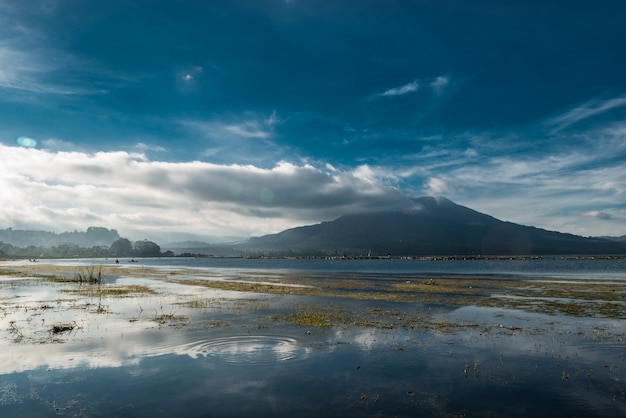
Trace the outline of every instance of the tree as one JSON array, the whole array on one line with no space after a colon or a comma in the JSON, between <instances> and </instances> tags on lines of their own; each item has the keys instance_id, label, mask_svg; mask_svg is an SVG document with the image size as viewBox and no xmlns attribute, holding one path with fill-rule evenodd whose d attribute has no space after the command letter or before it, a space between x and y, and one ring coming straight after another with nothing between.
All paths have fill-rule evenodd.
<instances>
[{"instance_id":1,"label":"tree","mask_svg":"<svg viewBox=\"0 0 626 418\"><path fill-rule=\"evenodd\" d=\"M134 247L135 255L139 257L157 257L161 256L161 251L160 246L153 242L146 240L141 241L135 241Z\"/></svg>"},{"instance_id":2,"label":"tree","mask_svg":"<svg viewBox=\"0 0 626 418\"><path fill-rule=\"evenodd\" d=\"M110 248L110 252L111 256L116 257L130 256L133 255L133 245L130 240L124 238L120 238L111 244Z\"/></svg>"}]
</instances>

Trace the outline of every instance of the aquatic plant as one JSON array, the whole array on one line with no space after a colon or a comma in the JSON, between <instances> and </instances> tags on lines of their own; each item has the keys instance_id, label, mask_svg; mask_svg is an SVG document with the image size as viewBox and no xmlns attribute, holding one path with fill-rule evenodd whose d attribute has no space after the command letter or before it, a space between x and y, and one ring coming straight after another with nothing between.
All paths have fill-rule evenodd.
<instances>
[{"instance_id":1,"label":"aquatic plant","mask_svg":"<svg viewBox=\"0 0 626 418\"><path fill-rule=\"evenodd\" d=\"M298 312L294 312L282 314L277 314L272 316L272 321L283 322L291 322L297 325L302 326L320 328L329 328L339 324L344 324L348 322L348 319L345 313L341 311L326 311L309 309L305 309Z\"/></svg>"},{"instance_id":2,"label":"aquatic plant","mask_svg":"<svg viewBox=\"0 0 626 418\"><path fill-rule=\"evenodd\" d=\"M151 319L159 324L160 327L167 324L171 326L181 326L186 325L188 319L186 316L176 315L172 310L168 313L163 310L163 306L160 307L160 312L155 310L155 316L151 318Z\"/></svg>"},{"instance_id":3,"label":"aquatic plant","mask_svg":"<svg viewBox=\"0 0 626 418\"><path fill-rule=\"evenodd\" d=\"M210 329L228 327L232 324L226 321L216 320L212 320L205 322L202 324L203 328L208 329Z\"/></svg>"},{"instance_id":4,"label":"aquatic plant","mask_svg":"<svg viewBox=\"0 0 626 418\"><path fill-rule=\"evenodd\" d=\"M96 265L94 265L77 268L74 277L74 281L80 283L101 284L103 283L102 270L102 266L99 266L96 272Z\"/></svg>"},{"instance_id":5,"label":"aquatic plant","mask_svg":"<svg viewBox=\"0 0 626 418\"><path fill-rule=\"evenodd\" d=\"M109 313L109 311L108 307L99 302L95 312L99 314L105 314Z\"/></svg>"},{"instance_id":6,"label":"aquatic plant","mask_svg":"<svg viewBox=\"0 0 626 418\"><path fill-rule=\"evenodd\" d=\"M325 312L316 312L308 311L306 312L302 312L296 313L294 322L298 325L302 326L323 327L332 327L335 319L340 319L337 313Z\"/></svg>"},{"instance_id":7,"label":"aquatic plant","mask_svg":"<svg viewBox=\"0 0 626 418\"><path fill-rule=\"evenodd\" d=\"M15 340L18 341L22 339L24 337L23 334L19 328L16 324L17 323L13 320L14 321L10 321L8 331L13 335Z\"/></svg>"}]
</instances>

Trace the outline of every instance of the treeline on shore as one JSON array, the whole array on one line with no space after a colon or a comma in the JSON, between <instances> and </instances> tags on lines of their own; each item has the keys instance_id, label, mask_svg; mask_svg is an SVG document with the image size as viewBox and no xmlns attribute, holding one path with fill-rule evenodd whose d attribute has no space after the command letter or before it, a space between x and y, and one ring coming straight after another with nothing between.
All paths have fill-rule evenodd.
<instances>
[{"instance_id":1,"label":"treeline on shore","mask_svg":"<svg viewBox=\"0 0 626 418\"><path fill-rule=\"evenodd\" d=\"M108 246L101 245L89 247L84 247L71 243L65 243L49 246L36 246L32 245L24 247L20 247L5 243L0 240L0 257L7 258L95 258L118 257L154 257L173 256L174 252L168 251L162 252L159 245L149 240L143 240L132 242L125 238L120 238Z\"/></svg>"}]
</instances>

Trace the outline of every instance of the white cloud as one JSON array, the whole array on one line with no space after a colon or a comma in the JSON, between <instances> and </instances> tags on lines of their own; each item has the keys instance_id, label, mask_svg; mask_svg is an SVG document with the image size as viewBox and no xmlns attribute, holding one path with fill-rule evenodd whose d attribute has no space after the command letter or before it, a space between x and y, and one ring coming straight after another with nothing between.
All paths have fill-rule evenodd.
<instances>
[{"instance_id":1,"label":"white cloud","mask_svg":"<svg viewBox=\"0 0 626 418\"><path fill-rule=\"evenodd\" d=\"M203 73L205 69L201 66L189 66L191 67L180 68L176 73L176 86L179 92L183 94L187 94L196 93L198 90L198 81Z\"/></svg>"},{"instance_id":2,"label":"white cloud","mask_svg":"<svg viewBox=\"0 0 626 418\"><path fill-rule=\"evenodd\" d=\"M205 144L205 150L202 154L203 157L209 157L214 161L248 163L266 166L290 154L287 149L288 145L282 145L275 141L275 127L283 122L275 111L268 114L253 112L245 112L241 114L213 116L207 119L184 119L176 121L180 126Z\"/></svg>"},{"instance_id":3,"label":"white cloud","mask_svg":"<svg viewBox=\"0 0 626 418\"><path fill-rule=\"evenodd\" d=\"M440 173L436 182L429 181L426 193L442 192L459 203L504 220L548 229L585 235L623 235L626 231L621 223L616 223L612 226L595 224L581 219L579 214L584 213L587 218L616 222L616 218L611 219L592 208L600 206L622 205L625 192L626 172L620 165L610 165L584 170L576 169L584 164L588 156L583 153L573 152L559 156L546 156L542 158L493 158L477 164L468 164ZM445 185L450 184L455 185L448 195L442 188L440 181Z\"/></svg>"},{"instance_id":4,"label":"white cloud","mask_svg":"<svg viewBox=\"0 0 626 418\"><path fill-rule=\"evenodd\" d=\"M595 211L590 211L583 213L583 216L589 217L601 220L613 220L614 218L612 215L606 212L599 211L593 210Z\"/></svg>"},{"instance_id":5,"label":"white cloud","mask_svg":"<svg viewBox=\"0 0 626 418\"><path fill-rule=\"evenodd\" d=\"M272 127L275 125L280 123L282 121L281 120L278 116L276 110L273 110L271 114L265 119L265 123L269 126Z\"/></svg>"},{"instance_id":6,"label":"white cloud","mask_svg":"<svg viewBox=\"0 0 626 418\"><path fill-rule=\"evenodd\" d=\"M389 96L398 96L407 94L417 92L420 87L418 80L413 81L401 86L388 89L382 93L378 94L378 96L388 97ZM444 88L448 85L450 79L446 76L437 76L432 82L428 83L429 87L438 95L442 93Z\"/></svg>"},{"instance_id":7,"label":"white cloud","mask_svg":"<svg viewBox=\"0 0 626 418\"><path fill-rule=\"evenodd\" d=\"M438 95L440 95L445 87L446 87L449 81L448 77L444 76L438 76L434 81L430 83L430 85L434 92Z\"/></svg>"},{"instance_id":8,"label":"white cloud","mask_svg":"<svg viewBox=\"0 0 626 418\"><path fill-rule=\"evenodd\" d=\"M537 141L530 144L522 137L472 133L442 141L434 146L424 146L420 152L405 155L400 165L395 159L396 169L404 186L419 182L423 185L415 190L420 194L436 195L440 194L458 203L507 221L581 235L625 235L626 228L619 210L626 210L626 170L623 163L626 153L626 123L613 123L606 127L550 138L560 146L536 147Z\"/></svg>"},{"instance_id":9,"label":"white cloud","mask_svg":"<svg viewBox=\"0 0 626 418\"><path fill-rule=\"evenodd\" d=\"M58 77L56 82L52 75L61 73L69 66L76 68L82 68L87 67L86 63L77 63L75 59L59 51L20 49L10 46L0 44L0 89L6 89L12 91L46 94L69 95L106 94L105 90L85 85L76 84L72 85Z\"/></svg>"},{"instance_id":10,"label":"white cloud","mask_svg":"<svg viewBox=\"0 0 626 418\"><path fill-rule=\"evenodd\" d=\"M617 97L606 100L593 100L585 103L567 112L548 121L548 125L553 127L556 132L579 122L592 117L596 115L604 113L620 107L626 106L626 96Z\"/></svg>"},{"instance_id":11,"label":"white cloud","mask_svg":"<svg viewBox=\"0 0 626 418\"><path fill-rule=\"evenodd\" d=\"M220 118L215 118L208 120L185 120L179 121L180 124L211 139L226 139L234 137L245 138L267 139L271 137L273 132L273 126L280 122L275 111L266 117L254 114L246 114L239 116L228 116Z\"/></svg>"},{"instance_id":12,"label":"white cloud","mask_svg":"<svg viewBox=\"0 0 626 418\"><path fill-rule=\"evenodd\" d=\"M161 152L165 152L166 150L165 148L157 145L147 144L140 142L135 145L135 149L139 150L141 152L148 151Z\"/></svg>"},{"instance_id":13,"label":"white cloud","mask_svg":"<svg viewBox=\"0 0 626 418\"><path fill-rule=\"evenodd\" d=\"M211 157L220 153L223 149L220 147L215 147L213 148L208 148L204 150L201 154L202 157Z\"/></svg>"},{"instance_id":14,"label":"white cloud","mask_svg":"<svg viewBox=\"0 0 626 418\"><path fill-rule=\"evenodd\" d=\"M425 190L425 194L431 196L443 196L448 195L450 191L450 187L448 185L446 181L440 178L434 178L432 177L428 179Z\"/></svg>"},{"instance_id":15,"label":"white cloud","mask_svg":"<svg viewBox=\"0 0 626 418\"><path fill-rule=\"evenodd\" d=\"M150 160L140 153L114 152L100 152L93 154L78 152L57 152L0 145L3 161L0 176L0 224L20 228L66 230L83 229L91 225L100 225L117 229L123 234L139 238L141 234L161 232L188 232L217 236L247 236L275 232L298 225L333 219L345 213L372 210L408 208L410 202L394 188L384 184L385 180L378 177L377 170L364 166L348 171L320 169L309 164L297 165L283 161L268 169L247 165L222 165L199 162L176 163Z\"/></svg>"},{"instance_id":16,"label":"white cloud","mask_svg":"<svg viewBox=\"0 0 626 418\"><path fill-rule=\"evenodd\" d=\"M41 141L42 148L49 150L53 150L57 151L62 150L69 150L76 149L76 145L71 142L58 139L54 138L49 138Z\"/></svg>"},{"instance_id":17,"label":"white cloud","mask_svg":"<svg viewBox=\"0 0 626 418\"><path fill-rule=\"evenodd\" d=\"M382 93L381 92L381 96L394 96L403 95L418 91L419 85L417 81L413 81L402 86L394 88L389 89Z\"/></svg>"},{"instance_id":18,"label":"white cloud","mask_svg":"<svg viewBox=\"0 0 626 418\"><path fill-rule=\"evenodd\" d=\"M222 130L240 137L249 138L267 138L270 136L270 132L258 123L253 121L254 122L247 122L238 124L224 125L220 126Z\"/></svg>"}]
</instances>

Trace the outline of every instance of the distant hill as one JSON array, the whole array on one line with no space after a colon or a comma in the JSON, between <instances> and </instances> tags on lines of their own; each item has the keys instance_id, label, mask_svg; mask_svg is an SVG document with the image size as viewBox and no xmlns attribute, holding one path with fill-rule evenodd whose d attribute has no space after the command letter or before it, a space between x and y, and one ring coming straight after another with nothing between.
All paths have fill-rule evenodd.
<instances>
[{"instance_id":1,"label":"distant hill","mask_svg":"<svg viewBox=\"0 0 626 418\"><path fill-rule=\"evenodd\" d=\"M422 197L414 200L418 209L410 213L392 212L345 215L333 221L290 229L275 234L252 238L237 248L251 252L255 250L293 255L320 254L375 255L521 255L554 254L626 254L626 242L597 238L589 238L506 222L457 204L444 198Z\"/></svg>"},{"instance_id":2,"label":"distant hill","mask_svg":"<svg viewBox=\"0 0 626 418\"><path fill-rule=\"evenodd\" d=\"M235 243L209 243L197 240L178 241L163 245L162 248L176 254L225 256L258 255L285 255L302 256L335 255L363 256L370 254L374 256L428 255L531 255L554 254L626 254L626 236L616 237L585 237L506 222L457 204L444 198L423 197L415 199L416 209L411 212L390 212L347 214L332 221L289 229L279 233L257 237ZM0 229L0 257L31 254L41 257L45 255L41 249L69 244L83 248L109 247L121 238L116 230L102 227L90 227L85 231L56 233L43 231ZM72 248L61 249L53 256L72 256L85 253ZM27 247L36 247L35 254ZM110 255L105 250L101 256ZM16 246L25 250L18 252Z\"/></svg>"},{"instance_id":3,"label":"distant hill","mask_svg":"<svg viewBox=\"0 0 626 418\"><path fill-rule=\"evenodd\" d=\"M27 247L31 246L42 247L49 247L62 244L72 244L82 247L109 246L121 237L115 229L109 229L102 227L90 227L85 231L78 231L58 233L44 231L22 230L18 230L10 228L4 229L0 229L0 242L12 245L18 247Z\"/></svg>"}]
</instances>

